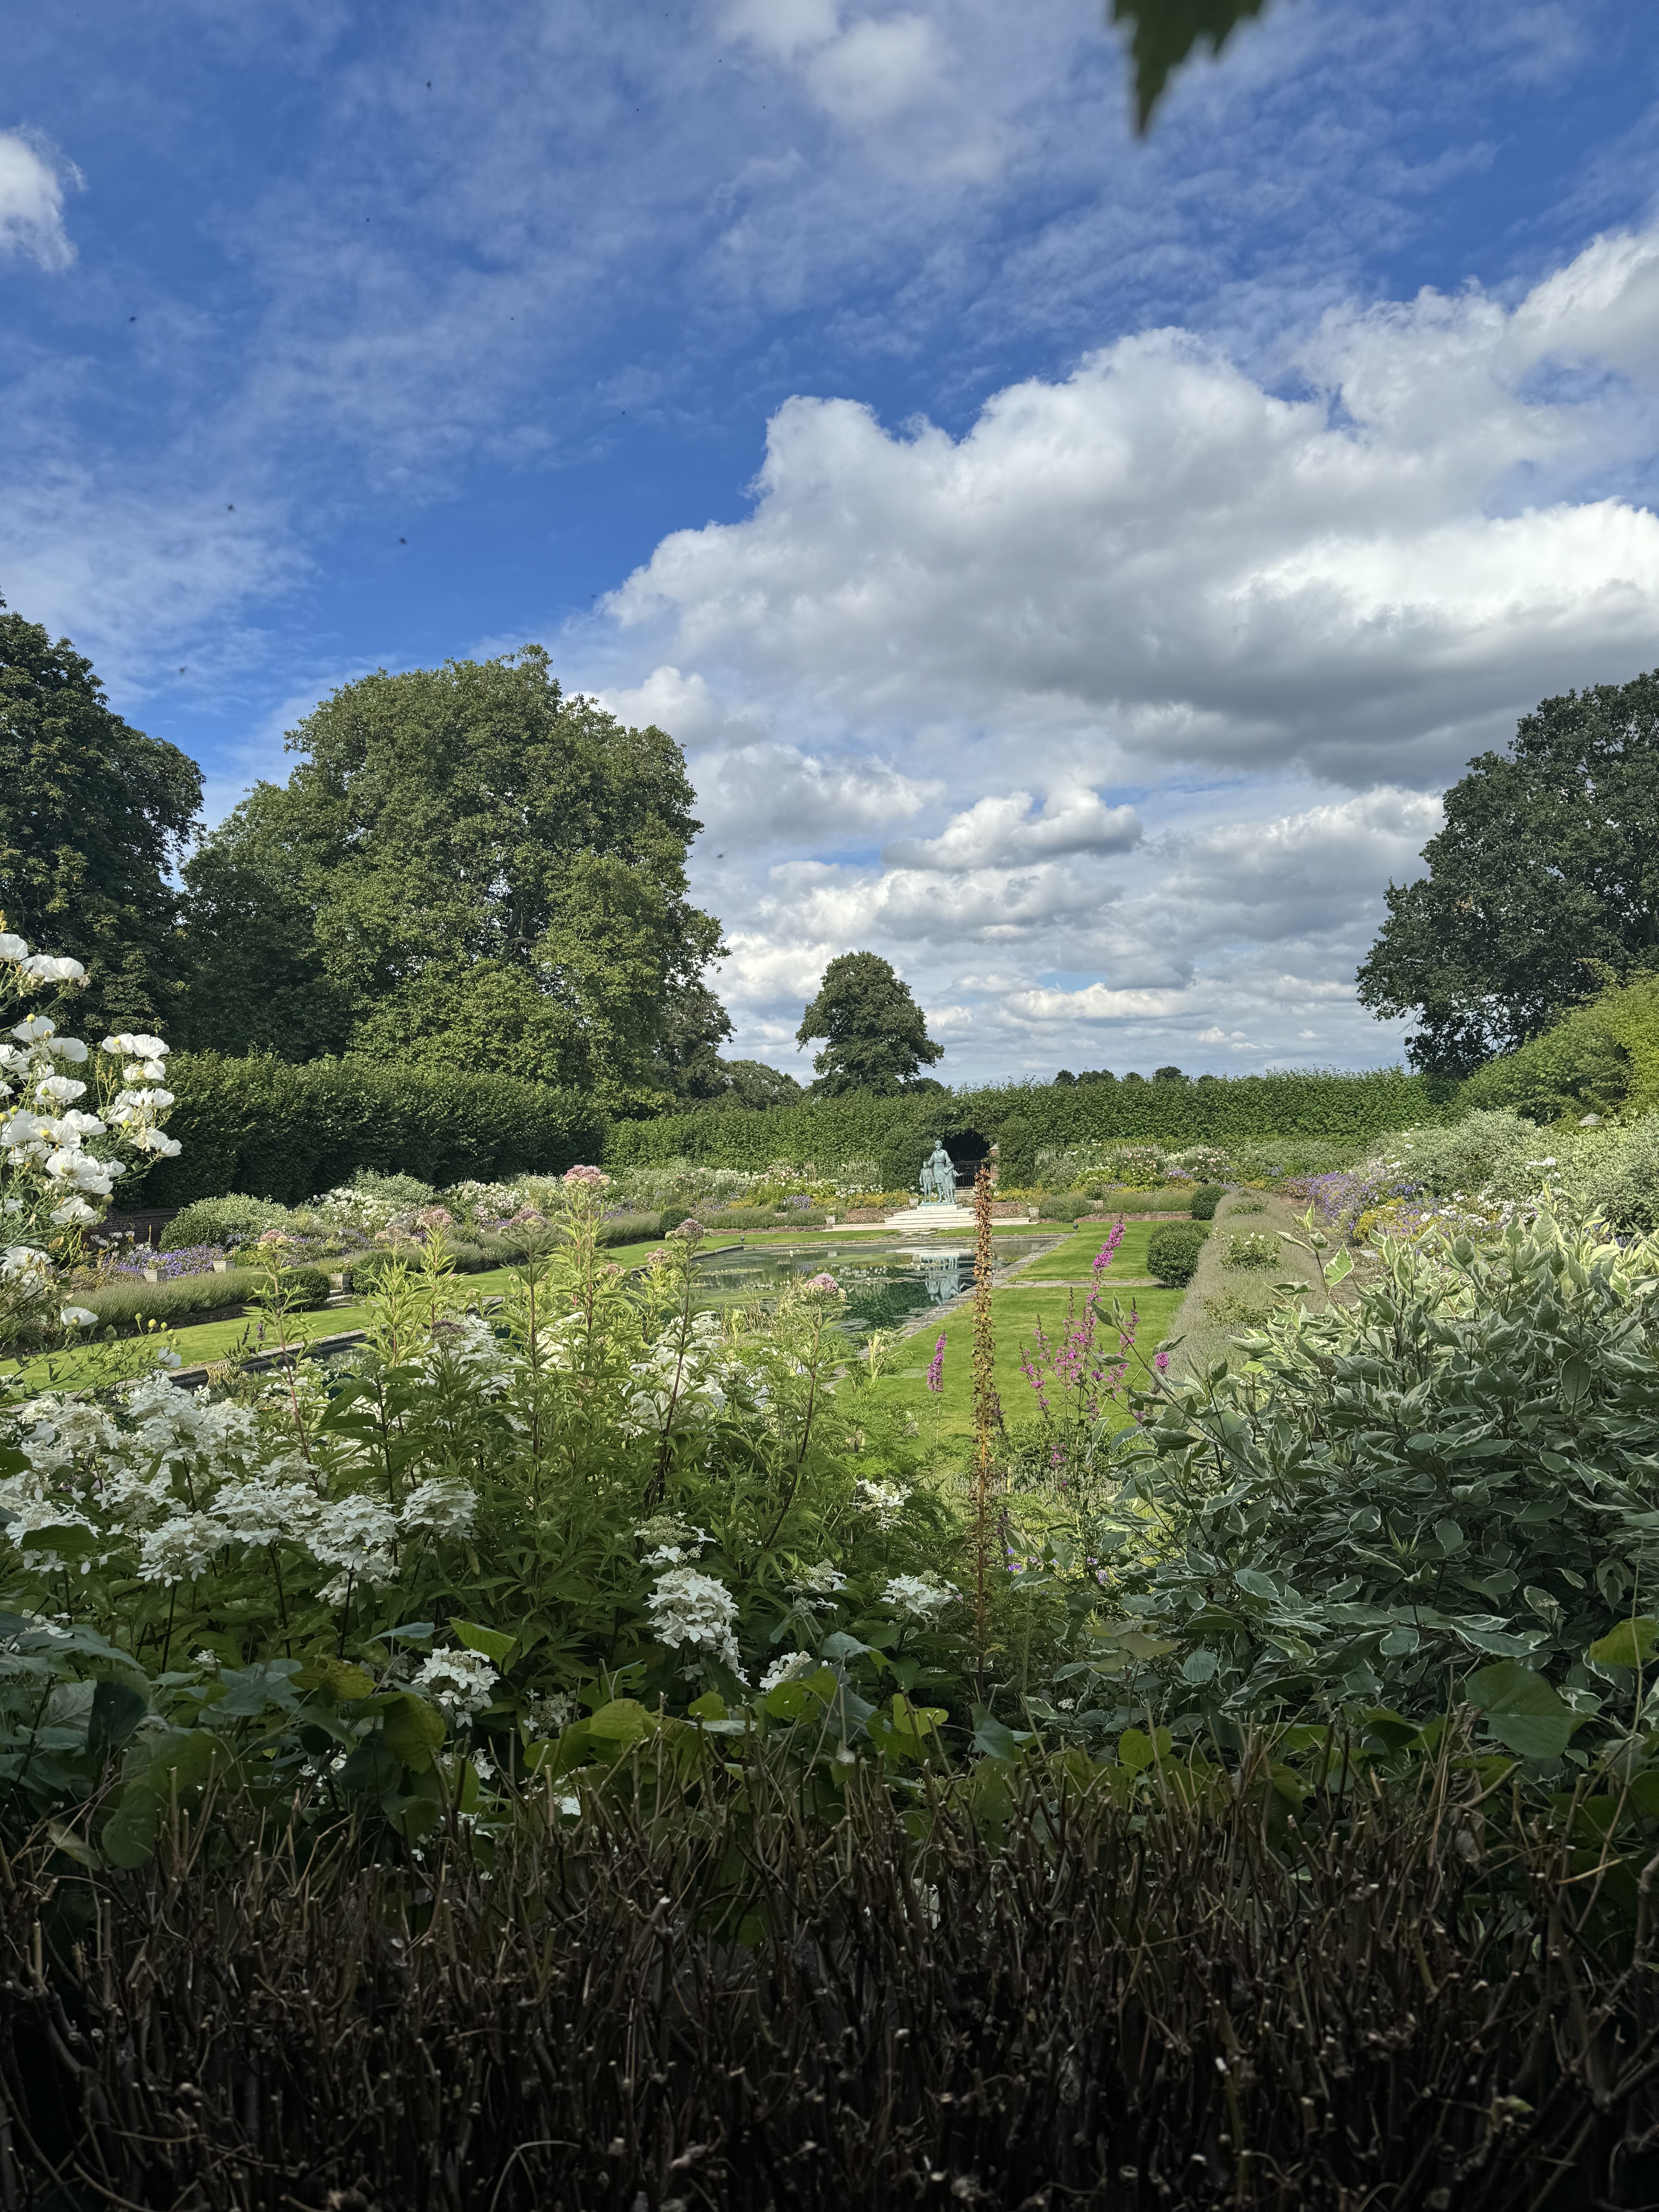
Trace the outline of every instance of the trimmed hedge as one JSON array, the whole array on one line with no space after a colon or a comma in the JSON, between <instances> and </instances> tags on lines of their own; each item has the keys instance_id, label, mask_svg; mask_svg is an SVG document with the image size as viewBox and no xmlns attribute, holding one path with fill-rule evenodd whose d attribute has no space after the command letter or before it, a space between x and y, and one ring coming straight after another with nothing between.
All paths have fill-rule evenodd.
<instances>
[{"instance_id":1,"label":"trimmed hedge","mask_svg":"<svg viewBox=\"0 0 1659 2212\"><path fill-rule=\"evenodd\" d=\"M1226 1194L1226 1186L1215 1184L1201 1186L1194 1194L1190 1208L1190 1218L1194 1220L1212 1221L1221 1199Z\"/></svg>"},{"instance_id":2,"label":"trimmed hedge","mask_svg":"<svg viewBox=\"0 0 1659 2212\"><path fill-rule=\"evenodd\" d=\"M757 1172L776 1162L827 1172L845 1158L878 1159L889 1188L910 1188L936 1136L962 1133L996 1137L1006 1121L1025 1124L1012 1133L1017 1154L1029 1140L1033 1149L1141 1139L1176 1146L1291 1136L1364 1139L1457 1117L1455 1087L1395 1068L1351 1074L1292 1073L1237 1078L987 1087L948 1094L852 1095L742 1113L702 1109L610 1125L605 1161L617 1170L679 1159Z\"/></svg>"},{"instance_id":3,"label":"trimmed hedge","mask_svg":"<svg viewBox=\"0 0 1659 2212\"><path fill-rule=\"evenodd\" d=\"M1146 1255L1147 1272L1158 1281L1172 1287L1182 1287L1192 1281L1207 1232L1202 1223L1170 1223L1157 1228L1148 1239Z\"/></svg>"},{"instance_id":4,"label":"trimmed hedge","mask_svg":"<svg viewBox=\"0 0 1659 2212\"><path fill-rule=\"evenodd\" d=\"M139 1187L145 1206L180 1206L232 1191L293 1205L349 1181L360 1167L411 1174L430 1185L497 1180L521 1172L556 1174L581 1160L595 1161L605 1146L605 1117L592 1097L498 1074L380 1065L361 1059L334 1059L295 1065L269 1058L180 1054L169 1063L169 1081L179 1099L169 1127L184 1146L179 1157L155 1164Z\"/></svg>"}]
</instances>

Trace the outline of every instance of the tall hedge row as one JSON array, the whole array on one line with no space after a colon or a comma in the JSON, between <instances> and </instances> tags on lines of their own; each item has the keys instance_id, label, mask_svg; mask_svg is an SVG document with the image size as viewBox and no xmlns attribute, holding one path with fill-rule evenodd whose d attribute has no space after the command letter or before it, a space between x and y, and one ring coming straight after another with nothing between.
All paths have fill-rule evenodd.
<instances>
[{"instance_id":1,"label":"tall hedge row","mask_svg":"<svg viewBox=\"0 0 1659 2212\"><path fill-rule=\"evenodd\" d=\"M1307 1073L1161 1082L993 1086L951 1093L815 1099L763 1111L705 1109L611 1126L606 1160L617 1166L660 1163L680 1156L709 1164L753 1170L782 1160L827 1169L849 1158L898 1161L939 1133L973 1130L994 1139L1004 1120L1016 1117L1032 1129L1035 1148L1121 1139L1154 1139L1170 1146L1272 1137L1365 1138L1447 1118L1456 1111L1449 1087L1397 1068L1357 1073Z\"/></svg>"},{"instance_id":2,"label":"tall hedge row","mask_svg":"<svg viewBox=\"0 0 1659 2212\"><path fill-rule=\"evenodd\" d=\"M360 1166L408 1173L435 1185L527 1171L560 1172L580 1159L596 1160L605 1146L605 1116L591 1097L501 1075L382 1065L360 1059L326 1059L297 1066L266 1057L234 1058L210 1054L180 1054L170 1062L169 1081L179 1099L169 1125L184 1146L178 1158L159 1163L132 1191L130 1201L149 1206L176 1206L235 1191L293 1205L347 1180Z\"/></svg>"}]
</instances>

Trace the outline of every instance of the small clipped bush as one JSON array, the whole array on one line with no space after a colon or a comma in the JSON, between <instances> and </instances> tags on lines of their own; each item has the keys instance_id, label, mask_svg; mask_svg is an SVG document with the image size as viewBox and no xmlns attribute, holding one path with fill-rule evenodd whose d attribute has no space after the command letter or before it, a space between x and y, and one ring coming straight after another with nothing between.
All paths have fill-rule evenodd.
<instances>
[{"instance_id":1,"label":"small clipped bush","mask_svg":"<svg viewBox=\"0 0 1659 2212\"><path fill-rule=\"evenodd\" d=\"M388 1173L362 1167L353 1176L350 1187L404 1212L432 1206L436 1194L431 1186L411 1176L397 1172Z\"/></svg>"},{"instance_id":2,"label":"small clipped bush","mask_svg":"<svg viewBox=\"0 0 1659 2212\"><path fill-rule=\"evenodd\" d=\"M1219 1201L1225 1194L1225 1187L1218 1184L1206 1184L1199 1188L1193 1195L1190 1210L1190 1217L1195 1220L1210 1220L1213 1218Z\"/></svg>"},{"instance_id":3,"label":"small clipped bush","mask_svg":"<svg viewBox=\"0 0 1659 2212\"><path fill-rule=\"evenodd\" d=\"M290 1310L315 1311L325 1305L332 1288L329 1275L319 1268L307 1264L281 1270L276 1282Z\"/></svg>"},{"instance_id":4,"label":"small clipped bush","mask_svg":"<svg viewBox=\"0 0 1659 2212\"><path fill-rule=\"evenodd\" d=\"M375 1288L381 1276L399 1255L381 1249L367 1254L345 1271L347 1285L353 1291L361 1295L368 1293Z\"/></svg>"},{"instance_id":5,"label":"small clipped bush","mask_svg":"<svg viewBox=\"0 0 1659 2212\"><path fill-rule=\"evenodd\" d=\"M664 1207L658 1215L656 1234L665 1235L689 1218L696 1218L692 1208L684 1205L674 1204Z\"/></svg>"},{"instance_id":6,"label":"small clipped bush","mask_svg":"<svg viewBox=\"0 0 1659 2212\"><path fill-rule=\"evenodd\" d=\"M1190 1282L1196 1270L1207 1231L1198 1223L1174 1223L1159 1225L1149 1237L1146 1250L1147 1271L1158 1281L1170 1287L1182 1287Z\"/></svg>"},{"instance_id":7,"label":"small clipped bush","mask_svg":"<svg viewBox=\"0 0 1659 2212\"><path fill-rule=\"evenodd\" d=\"M1079 1194L1073 1193L1048 1197L1040 1200L1038 1207L1039 1217L1042 1219L1072 1221L1081 1212L1085 1202Z\"/></svg>"},{"instance_id":8,"label":"small clipped bush","mask_svg":"<svg viewBox=\"0 0 1659 2212\"><path fill-rule=\"evenodd\" d=\"M1231 1236L1227 1247L1226 1264L1233 1269L1259 1270L1277 1267L1280 1261L1281 1249L1278 1239L1269 1235L1249 1232Z\"/></svg>"},{"instance_id":9,"label":"small clipped bush","mask_svg":"<svg viewBox=\"0 0 1659 2212\"><path fill-rule=\"evenodd\" d=\"M252 1244L264 1230L283 1224L287 1218L285 1208L269 1200L238 1194L198 1200L183 1208L167 1226L159 1241L161 1250L177 1250L201 1245L214 1245L228 1249Z\"/></svg>"}]
</instances>

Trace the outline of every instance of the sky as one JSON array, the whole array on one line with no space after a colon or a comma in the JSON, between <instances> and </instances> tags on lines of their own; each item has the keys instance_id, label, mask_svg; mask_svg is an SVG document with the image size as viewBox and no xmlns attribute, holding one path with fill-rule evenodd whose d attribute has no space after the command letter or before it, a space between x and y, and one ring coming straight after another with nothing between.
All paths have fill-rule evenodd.
<instances>
[{"instance_id":1,"label":"sky","mask_svg":"<svg viewBox=\"0 0 1659 2212\"><path fill-rule=\"evenodd\" d=\"M911 983L955 1083L1089 1068L1362 1066L1398 1060L1407 1024L1377 1022L1354 1000L1353 970L1438 822L1438 793L1541 697L1659 665L1659 24L1614 0L1447 10L1442 0L1285 0L1177 79L1146 140L1133 137L1119 42L1098 0L64 0L8 14L0 132L0 597L91 655L119 712L202 763L212 822L256 779L289 772L283 737L321 696L363 673L546 645L562 682L679 739L700 799L693 891L725 924L732 1052L809 1075L793 1032L829 958L868 946Z\"/></svg>"}]
</instances>

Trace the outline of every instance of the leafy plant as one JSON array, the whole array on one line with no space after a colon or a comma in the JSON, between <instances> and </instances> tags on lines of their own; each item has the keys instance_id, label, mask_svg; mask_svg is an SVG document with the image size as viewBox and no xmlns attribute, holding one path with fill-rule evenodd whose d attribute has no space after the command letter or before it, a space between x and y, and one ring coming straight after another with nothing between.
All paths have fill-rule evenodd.
<instances>
[{"instance_id":1,"label":"leafy plant","mask_svg":"<svg viewBox=\"0 0 1659 2212\"><path fill-rule=\"evenodd\" d=\"M1225 1257L1227 1267L1238 1269L1260 1270L1279 1266L1280 1259L1280 1248L1277 1239L1269 1236L1246 1232L1229 1237Z\"/></svg>"},{"instance_id":2,"label":"leafy plant","mask_svg":"<svg viewBox=\"0 0 1659 2212\"><path fill-rule=\"evenodd\" d=\"M1226 1186L1211 1183L1200 1186L1194 1194L1190 1211L1191 1218L1195 1220L1213 1220L1218 1203L1226 1194Z\"/></svg>"},{"instance_id":3,"label":"leafy plant","mask_svg":"<svg viewBox=\"0 0 1659 2212\"><path fill-rule=\"evenodd\" d=\"M1189 1283L1194 1274L1207 1231L1201 1224L1165 1223L1152 1231L1146 1245L1146 1269L1157 1280L1178 1288Z\"/></svg>"}]
</instances>

